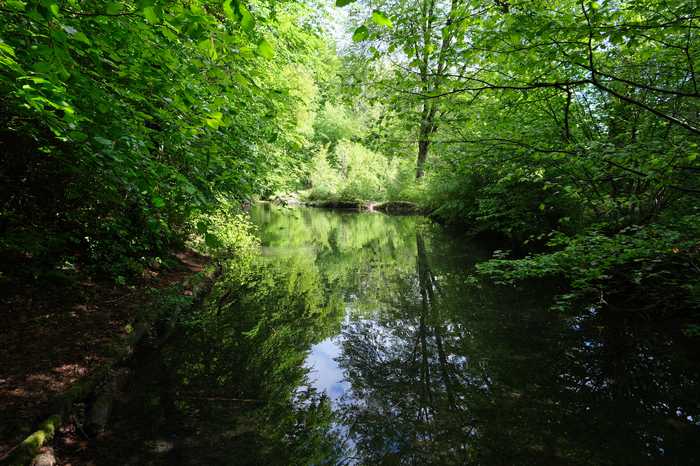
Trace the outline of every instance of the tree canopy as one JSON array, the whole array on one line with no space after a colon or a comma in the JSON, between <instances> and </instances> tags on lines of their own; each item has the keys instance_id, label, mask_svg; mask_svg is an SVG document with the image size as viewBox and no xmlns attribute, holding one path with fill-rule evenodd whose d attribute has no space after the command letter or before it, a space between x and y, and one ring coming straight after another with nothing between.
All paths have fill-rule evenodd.
<instances>
[{"instance_id":1,"label":"tree canopy","mask_svg":"<svg viewBox=\"0 0 700 466\"><path fill-rule=\"evenodd\" d=\"M141 258L160 253L193 227L187 224L194 215L211 210L219 194L244 199L256 193L272 191L280 182L279 174L293 172L306 157L303 150L311 132L309 121L335 60L332 48L321 36L312 9L292 2L82 2L10 1L3 4L0 25L0 90L2 94L3 250L57 264L77 255L93 265L109 261L118 273L138 267Z\"/></svg>"},{"instance_id":2,"label":"tree canopy","mask_svg":"<svg viewBox=\"0 0 700 466\"><path fill-rule=\"evenodd\" d=\"M697 258L699 171L697 4L688 0L598 1L403 0L314 2L301 1L93 2L14 0L3 2L0 26L0 91L2 95L2 252L36 276L47 269L81 267L123 279L194 234L214 244L210 214L224 198L244 200L295 191L310 199L413 202L438 219L464 226L469 232L496 234L512 241L512 249L482 266L482 271L504 281L530 276L563 275L582 290L599 292L612 276L636 287L659 277L674 290L671 308L680 301L698 303Z\"/></svg>"}]
</instances>

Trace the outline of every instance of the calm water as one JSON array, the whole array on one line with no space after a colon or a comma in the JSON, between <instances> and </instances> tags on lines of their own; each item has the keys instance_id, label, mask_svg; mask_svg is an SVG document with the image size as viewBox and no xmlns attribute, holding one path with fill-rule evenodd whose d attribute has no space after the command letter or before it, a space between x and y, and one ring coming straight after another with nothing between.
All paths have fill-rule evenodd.
<instances>
[{"instance_id":1,"label":"calm water","mask_svg":"<svg viewBox=\"0 0 700 466\"><path fill-rule=\"evenodd\" d=\"M337 464L390 465L688 465L700 463L700 372L694 347L663 326L604 319L595 307L582 305L565 314L549 311L555 290L543 283L509 289L465 280L475 263L491 255L489 246L450 235L422 218L256 206L251 214L262 241L262 256L231 263L200 315L183 319L181 332L162 350L142 353L131 393L118 407L112 432L96 446L97 464L308 465Z\"/></svg>"}]
</instances>

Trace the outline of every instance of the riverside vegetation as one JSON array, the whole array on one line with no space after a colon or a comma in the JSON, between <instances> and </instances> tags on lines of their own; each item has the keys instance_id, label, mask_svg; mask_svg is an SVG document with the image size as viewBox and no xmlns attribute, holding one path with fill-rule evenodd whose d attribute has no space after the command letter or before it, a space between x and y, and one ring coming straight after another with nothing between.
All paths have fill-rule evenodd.
<instances>
[{"instance_id":1,"label":"riverside vegetation","mask_svg":"<svg viewBox=\"0 0 700 466\"><path fill-rule=\"evenodd\" d=\"M177 344L195 349L180 355L171 342L162 355L179 376L179 389L207 377L263 403L260 458L280 458L284 451L295 465L338 461L337 431L322 430L332 423L333 404L313 387L300 394L308 348L336 334L344 318L342 302L387 278L376 269L366 270L350 256L372 263L374 254L402 261L396 289L413 290L431 310L443 280L450 290L468 290L496 303L496 290L545 283L553 297L537 301L555 316L596 320L604 316L631 328L642 322L658 323L685 344L700 336L700 99L697 70L700 65L700 5L691 0L336 0L167 0L0 0L0 288L5 296L23 293L22 305L1 308L23 325L22 315L48 289L78 290L88 282L121 290L140 289L143 278L176 265L175 252L192 248L222 264L223 274L197 312L178 317ZM420 224L361 220L355 240L333 230L332 223L355 225L341 215L279 225L290 245L332 250L337 263L324 256L292 256L274 268L259 256L276 240L267 223L280 218L252 219L265 234L262 242L245 209L251 202L291 195L312 203L356 205L390 203L423 212L450 231L489 243L488 248L435 276L429 271L430 253L442 258L439 244L426 251ZM340 360L359 386L371 383L371 367L356 368L362 348L372 346L369 329L356 322ZM425 384L430 385L427 335L444 329L413 305L423 343ZM382 435L364 431L364 462L390 461L395 452L373 449ZM254 379L228 380L238 370L269 367L264 388ZM402 320L395 296L379 296L365 306L393 304L388 315ZM408 463L428 461L418 450L426 430L413 438ZM453 441L460 421L445 414L443 427ZM441 368L455 365L439 346ZM346 418L361 417L355 405L346 405ZM410 427L402 424L382 438L393 438ZM445 404L459 406L450 385ZM421 423L430 424L425 406L420 405ZM304 228L319 232L320 244ZM358 273L346 278L343 266Z\"/></svg>"},{"instance_id":2,"label":"riverside vegetation","mask_svg":"<svg viewBox=\"0 0 700 466\"><path fill-rule=\"evenodd\" d=\"M155 258L166 259L168 250L194 233L211 243L217 242L206 215L218 209L220 197L243 199L297 189L311 199L415 201L444 221L512 239L515 250L483 265L481 271L503 280L549 275L565 277L577 291L592 293L622 309L633 295L657 314L696 307L700 301L698 265L699 191L696 5L690 1L605 2L393 1L371 3L338 1L353 32L338 53L328 32L330 6L312 2L67 2L6 0L2 5L0 55L2 104L2 230L3 278L45 276L76 268L126 281Z\"/></svg>"}]
</instances>

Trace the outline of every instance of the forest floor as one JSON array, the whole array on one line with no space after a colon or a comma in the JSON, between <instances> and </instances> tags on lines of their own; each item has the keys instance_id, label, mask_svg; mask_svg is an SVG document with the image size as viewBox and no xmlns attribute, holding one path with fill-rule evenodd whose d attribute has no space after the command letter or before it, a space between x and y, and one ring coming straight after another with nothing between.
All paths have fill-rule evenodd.
<instances>
[{"instance_id":1,"label":"forest floor","mask_svg":"<svg viewBox=\"0 0 700 466\"><path fill-rule=\"evenodd\" d=\"M166 269L148 269L137 283L127 286L116 286L112 283L101 283L89 280L81 280L67 284L14 286L10 289L1 289L0 314L2 321L0 328L0 460L34 428L47 415L51 402L79 380L86 378L115 357L114 345L128 334L129 327L158 294L151 292L182 284L181 294L191 295L187 280L202 271L209 262L208 258L190 250L175 254L178 260L177 266Z\"/></svg>"}]
</instances>

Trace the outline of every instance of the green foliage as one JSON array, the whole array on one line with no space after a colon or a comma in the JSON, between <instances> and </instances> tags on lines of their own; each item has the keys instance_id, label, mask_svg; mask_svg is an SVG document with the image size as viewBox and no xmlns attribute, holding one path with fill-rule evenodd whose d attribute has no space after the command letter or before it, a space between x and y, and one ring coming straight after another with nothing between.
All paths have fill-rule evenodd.
<instances>
[{"instance_id":1,"label":"green foliage","mask_svg":"<svg viewBox=\"0 0 700 466\"><path fill-rule=\"evenodd\" d=\"M405 183L413 184L406 174L411 169L410 165L403 164L397 159L391 159L368 149L360 144L341 139L331 154L324 146L318 153L311 171L309 179L311 187L306 195L312 200L322 199L379 201L392 199L396 196L401 196Z\"/></svg>"},{"instance_id":2,"label":"green foliage","mask_svg":"<svg viewBox=\"0 0 700 466\"><path fill-rule=\"evenodd\" d=\"M28 270L52 270L64 262L122 277L137 274L150 257L160 257L194 233L213 252L234 238L221 240L212 232L226 230L217 208L221 198L238 200L306 187L311 199L366 200L407 200L427 205L441 221L465 225L474 233L495 233L513 240L520 250L588 257L588 253L621 258L609 267L622 271L615 279L634 284L638 273L649 274L634 257L611 253L604 238L614 245L632 230L675 233L680 244L693 239L684 221L695 216L700 183L700 128L696 69L700 63L693 22L699 6L683 0L581 3L574 0L512 2L336 1L355 21L340 60L323 30L322 8L305 2L237 1L75 3L32 0L4 2L0 27L0 232L0 251L7 259L6 274L19 262ZM669 271L678 269L661 242L650 243ZM688 246L681 255L688 265L695 260Z\"/></svg>"},{"instance_id":3,"label":"green foliage","mask_svg":"<svg viewBox=\"0 0 700 466\"><path fill-rule=\"evenodd\" d=\"M2 148L0 224L3 232L0 248L10 263L29 260L41 269L71 258L95 270L124 275L136 272L150 256L162 254L183 241L198 216L215 208L219 194L240 199L272 189L281 172L293 172L303 160L315 105L315 85L329 75L330 50L311 25L302 25L309 12L300 5L261 1L246 3L237 0L222 2L118 2L109 4L64 2L11 2L4 5L0 25L0 137Z\"/></svg>"},{"instance_id":4,"label":"green foliage","mask_svg":"<svg viewBox=\"0 0 700 466\"><path fill-rule=\"evenodd\" d=\"M320 199L328 199L336 195L339 187L343 180L341 173L330 164L328 158L328 151L325 146L320 148L319 152L315 158L311 170L309 181L312 186L308 196L311 200Z\"/></svg>"},{"instance_id":5,"label":"green foliage","mask_svg":"<svg viewBox=\"0 0 700 466\"><path fill-rule=\"evenodd\" d=\"M361 42L365 40L369 37L369 31L367 27L365 26L359 26L354 32L352 36L352 40L355 42Z\"/></svg>"},{"instance_id":6,"label":"green foliage","mask_svg":"<svg viewBox=\"0 0 700 466\"><path fill-rule=\"evenodd\" d=\"M314 124L315 138L320 144L329 145L331 149L336 147L338 142L344 139L350 141L358 140L365 136L366 130L361 117L357 113L352 111L342 104L334 104L326 102L316 119Z\"/></svg>"},{"instance_id":7,"label":"green foliage","mask_svg":"<svg viewBox=\"0 0 700 466\"><path fill-rule=\"evenodd\" d=\"M630 226L613 235L605 234L596 228L572 237L561 234L556 235L548 242L557 252L535 255L518 260L494 259L477 265L478 271L493 278L499 283L507 283L533 277L549 277L564 276L572 286L573 292L561 296L558 308L565 309L565 304L583 295L598 298L599 302L617 308L628 308L661 314L677 312L685 305L700 306L700 280L697 274L697 263L700 259L697 238L700 233L700 216L694 215L681 218L675 225Z\"/></svg>"},{"instance_id":8,"label":"green foliage","mask_svg":"<svg viewBox=\"0 0 700 466\"><path fill-rule=\"evenodd\" d=\"M378 10L374 10L371 17L373 22L381 26L384 26L389 28L393 27L392 21L382 12Z\"/></svg>"},{"instance_id":9,"label":"green foliage","mask_svg":"<svg viewBox=\"0 0 700 466\"><path fill-rule=\"evenodd\" d=\"M385 12L394 24L389 29L367 20L368 9L353 8L354 17L369 29L357 54L368 70L358 83L359 95L370 95L390 108L379 125L378 138L367 145L389 155L390 140L407 141L412 151L418 148L417 175L427 174L422 183L427 203L440 220L461 225L476 233L493 233L513 241L516 259L529 252L540 254L521 261L499 260L483 267L483 271L506 271L510 279L563 274L577 290L604 289L605 296L615 288L645 296L661 308L697 306L697 254L692 244L697 236L687 222L696 217L700 183L697 72L700 56L692 23L699 6L685 1L612 2L536 1L516 4L512 2L423 2L407 0L373 2L370 7ZM675 297L664 304L664 289ZM668 254L670 247L677 247L680 253Z\"/></svg>"},{"instance_id":10,"label":"green foliage","mask_svg":"<svg viewBox=\"0 0 700 466\"><path fill-rule=\"evenodd\" d=\"M213 257L225 258L235 255L242 258L248 258L259 253L260 242L255 235L255 230L248 216L236 203L223 199L219 199L219 206L217 210L194 218L193 221L195 233L190 240L190 244L193 248Z\"/></svg>"}]
</instances>

